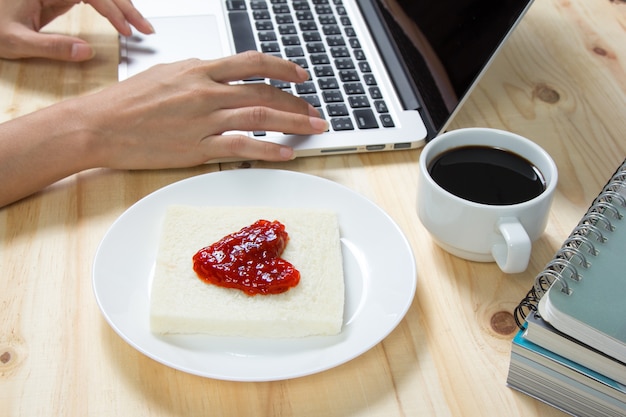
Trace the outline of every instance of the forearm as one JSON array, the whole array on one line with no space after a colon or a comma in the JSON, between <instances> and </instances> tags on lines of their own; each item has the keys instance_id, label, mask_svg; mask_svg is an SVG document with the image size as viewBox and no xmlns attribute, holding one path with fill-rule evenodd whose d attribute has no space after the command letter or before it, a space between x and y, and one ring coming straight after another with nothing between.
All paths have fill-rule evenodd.
<instances>
[{"instance_id":1,"label":"forearm","mask_svg":"<svg viewBox=\"0 0 626 417\"><path fill-rule=\"evenodd\" d=\"M255 140L246 136L223 133L237 131L284 131L304 135L318 134L328 130L328 125L308 102L266 84L230 85L231 81L257 76L300 83L309 77L305 70L288 61L251 51L246 53L214 61L189 60L167 65L158 65L143 73L96 93L75 98L0 125L0 207L31 194L60 179L86 169L98 167L118 169L158 169L187 167L222 158L260 159L271 161L283 161L293 158L293 150L287 146Z\"/></svg>"},{"instance_id":2,"label":"forearm","mask_svg":"<svg viewBox=\"0 0 626 417\"><path fill-rule=\"evenodd\" d=\"M74 173L96 166L97 155L93 149L91 136L85 127L77 107L78 103L67 101L15 119L0 125L0 207L11 203L36 192L53 183Z\"/></svg>"}]
</instances>

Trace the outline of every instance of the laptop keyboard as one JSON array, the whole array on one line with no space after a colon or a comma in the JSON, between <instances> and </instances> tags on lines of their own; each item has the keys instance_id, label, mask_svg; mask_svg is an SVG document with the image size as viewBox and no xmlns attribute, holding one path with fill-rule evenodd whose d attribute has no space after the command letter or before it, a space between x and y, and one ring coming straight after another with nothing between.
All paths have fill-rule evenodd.
<instances>
[{"instance_id":1,"label":"laptop keyboard","mask_svg":"<svg viewBox=\"0 0 626 417\"><path fill-rule=\"evenodd\" d=\"M341 0L225 0L237 52L256 50L291 60L306 69L310 75L310 80L301 84L294 84L277 80L269 80L270 84L303 98L316 108L329 122L332 131L345 131L394 127L394 122L357 36ZM247 80L247 82L261 82L266 80ZM255 132L257 136L266 132Z\"/></svg>"}]
</instances>

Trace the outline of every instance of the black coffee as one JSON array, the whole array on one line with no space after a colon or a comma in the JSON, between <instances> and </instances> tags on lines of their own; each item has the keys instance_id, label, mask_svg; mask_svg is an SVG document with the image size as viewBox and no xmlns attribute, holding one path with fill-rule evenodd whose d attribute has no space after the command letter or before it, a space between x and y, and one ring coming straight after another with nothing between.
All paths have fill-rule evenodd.
<instances>
[{"instance_id":1,"label":"black coffee","mask_svg":"<svg viewBox=\"0 0 626 417\"><path fill-rule=\"evenodd\" d=\"M478 146L468 146L448 150L434 159L428 167L431 177L445 190L464 199L479 203L491 205L510 205L530 200L542 193L546 187L545 181L539 170L531 163L520 156L498 148Z\"/></svg>"}]
</instances>

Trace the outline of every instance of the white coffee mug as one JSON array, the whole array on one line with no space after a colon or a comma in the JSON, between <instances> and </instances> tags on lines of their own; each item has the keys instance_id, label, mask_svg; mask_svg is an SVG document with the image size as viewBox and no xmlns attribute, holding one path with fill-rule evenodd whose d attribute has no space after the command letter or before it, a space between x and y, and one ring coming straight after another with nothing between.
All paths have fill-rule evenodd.
<instances>
[{"instance_id":1,"label":"white coffee mug","mask_svg":"<svg viewBox=\"0 0 626 417\"><path fill-rule=\"evenodd\" d=\"M545 229L558 178L557 168L553 160L547 152L535 143L525 138L507 131L485 128L464 128L447 132L437 137L427 144L422 151L419 162L419 179L417 203L419 219L439 246L453 255L469 260L483 262L496 262L502 271L508 273L523 272L527 267L530 258L532 242L540 236ZM479 146L496 148L508 151L527 160L539 170L545 181L545 188L539 195L526 201L507 205L493 205L475 202L462 198L447 191L434 181L429 172L429 165L441 154L451 149L468 146Z\"/></svg>"}]
</instances>

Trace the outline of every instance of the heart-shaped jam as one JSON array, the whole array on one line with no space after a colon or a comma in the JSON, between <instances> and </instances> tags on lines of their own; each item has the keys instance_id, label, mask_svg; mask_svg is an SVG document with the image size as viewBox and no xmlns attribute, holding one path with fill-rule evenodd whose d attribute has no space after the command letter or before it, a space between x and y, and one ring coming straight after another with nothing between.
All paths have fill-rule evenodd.
<instances>
[{"instance_id":1,"label":"heart-shaped jam","mask_svg":"<svg viewBox=\"0 0 626 417\"><path fill-rule=\"evenodd\" d=\"M299 283L300 273L292 264L280 257L288 243L289 237L284 225L277 221L259 220L257 222L223 238L217 242L198 251L193 257L193 269L202 280L223 287L240 289L249 295L265 294L276 294L285 292Z\"/></svg>"}]
</instances>

